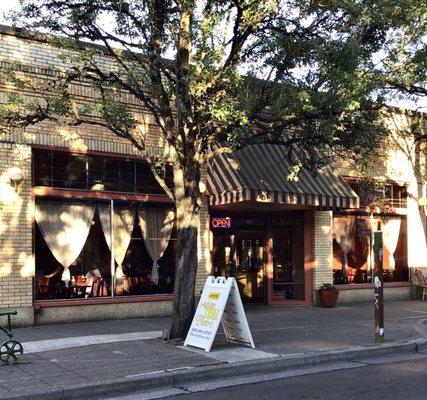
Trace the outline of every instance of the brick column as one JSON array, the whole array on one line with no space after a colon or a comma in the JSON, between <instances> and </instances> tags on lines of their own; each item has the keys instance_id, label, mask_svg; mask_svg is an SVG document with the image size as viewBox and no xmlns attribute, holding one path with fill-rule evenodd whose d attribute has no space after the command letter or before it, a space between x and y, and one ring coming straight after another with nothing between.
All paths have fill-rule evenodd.
<instances>
[{"instance_id":1,"label":"brick column","mask_svg":"<svg viewBox=\"0 0 427 400\"><path fill-rule=\"evenodd\" d=\"M14 325L30 325L34 322L32 282L35 268L32 250L32 234L33 206L31 196L31 148L27 145L4 143L0 143L0 271L0 310L18 310L18 315L13 320ZM15 188L11 183L8 170L12 167L18 167L22 169L24 181Z\"/></svg>"},{"instance_id":2,"label":"brick column","mask_svg":"<svg viewBox=\"0 0 427 400\"><path fill-rule=\"evenodd\" d=\"M332 211L315 211L314 216L314 260L315 258L314 267L314 295L315 303L317 303L317 294L316 290L320 287L322 283L333 283L333 250L332 227Z\"/></svg>"}]
</instances>

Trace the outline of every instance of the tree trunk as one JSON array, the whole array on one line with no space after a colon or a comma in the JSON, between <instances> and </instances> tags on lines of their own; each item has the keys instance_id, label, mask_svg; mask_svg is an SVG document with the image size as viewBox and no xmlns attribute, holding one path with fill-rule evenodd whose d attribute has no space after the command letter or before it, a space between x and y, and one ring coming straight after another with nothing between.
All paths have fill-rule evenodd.
<instances>
[{"instance_id":1,"label":"tree trunk","mask_svg":"<svg viewBox=\"0 0 427 400\"><path fill-rule=\"evenodd\" d=\"M175 279L173 303L173 314L170 338L185 338L192 321L194 306L194 294L197 269L198 249L198 242L200 195L199 188L200 172L194 163L183 171L175 165L174 170L177 237L176 255L175 262Z\"/></svg>"},{"instance_id":2,"label":"tree trunk","mask_svg":"<svg viewBox=\"0 0 427 400\"><path fill-rule=\"evenodd\" d=\"M177 211L177 238L174 294L173 301L173 315L171 331L171 338L185 338L191 324L194 308L194 296L197 267L197 246L199 222L199 215L197 207L189 205L191 199L185 199L176 203Z\"/></svg>"}]
</instances>

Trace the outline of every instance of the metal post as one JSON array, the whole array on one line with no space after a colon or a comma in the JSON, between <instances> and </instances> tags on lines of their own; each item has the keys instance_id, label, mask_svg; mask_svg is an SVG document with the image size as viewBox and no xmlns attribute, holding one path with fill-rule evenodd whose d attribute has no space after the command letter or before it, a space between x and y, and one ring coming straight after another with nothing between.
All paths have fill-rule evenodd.
<instances>
[{"instance_id":1,"label":"metal post","mask_svg":"<svg viewBox=\"0 0 427 400\"><path fill-rule=\"evenodd\" d=\"M383 253L382 246L383 242L382 231L376 231L374 234L374 244L373 248L374 252L374 288L375 310L375 343L384 343L384 306L383 283Z\"/></svg>"},{"instance_id":2,"label":"metal post","mask_svg":"<svg viewBox=\"0 0 427 400\"><path fill-rule=\"evenodd\" d=\"M373 274L374 268L374 256L373 252L374 238L374 225L375 221L374 220L373 213L371 213L369 222L370 222L369 226L370 226L369 247L369 272L371 283L375 282L374 281L374 272Z\"/></svg>"},{"instance_id":3,"label":"metal post","mask_svg":"<svg viewBox=\"0 0 427 400\"><path fill-rule=\"evenodd\" d=\"M110 261L111 281L111 297L114 297L115 291L115 274L114 241L114 200L111 200L110 203L110 251L111 257Z\"/></svg>"}]
</instances>

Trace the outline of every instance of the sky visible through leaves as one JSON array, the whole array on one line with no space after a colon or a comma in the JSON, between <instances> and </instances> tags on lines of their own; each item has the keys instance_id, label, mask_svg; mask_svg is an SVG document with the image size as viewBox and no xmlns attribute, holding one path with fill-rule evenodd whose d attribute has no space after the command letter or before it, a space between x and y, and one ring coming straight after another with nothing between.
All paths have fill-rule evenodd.
<instances>
[{"instance_id":1,"label":"sky visible through leaves","mask_svg":"<svg viewBox=\"0 0 427 400\"><path fill-rule=\"evenodd\" d=\"M420 111L427 112L427 98L422 97L415 103L414 101L407 99L400 99L396 98L388 100L388 104L394 106L411 109ZM9 25L12 23L7 19L7 14L11 11L19 8L19 0L0 0L0 24Z\"/></svg>"}]
</instances>

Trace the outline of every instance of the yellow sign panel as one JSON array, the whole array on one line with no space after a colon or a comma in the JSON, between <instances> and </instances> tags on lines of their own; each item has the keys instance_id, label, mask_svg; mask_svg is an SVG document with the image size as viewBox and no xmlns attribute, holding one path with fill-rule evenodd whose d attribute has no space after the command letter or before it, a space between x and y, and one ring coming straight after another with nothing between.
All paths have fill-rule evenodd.
<instances>
[{"instance_id":1,"label":"yellow sign panel","mask_svg":"<svg viewBox=\"0 0 427 400\"><path fill-rule=\"evenodd\" d=\"M220 293L218 292L209 292L208 298L212 300L218 300L220 296Z\"/></svg>"}]
</instances>

